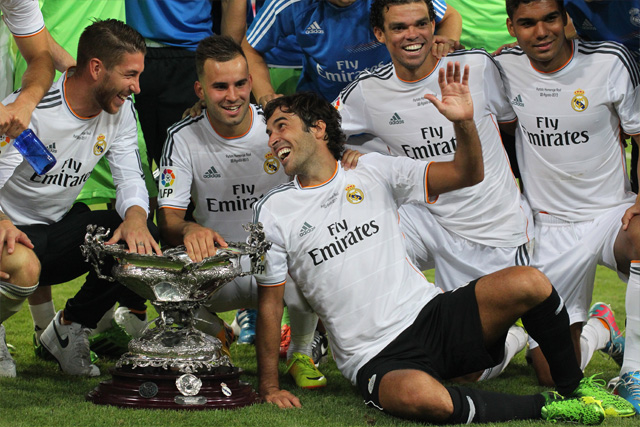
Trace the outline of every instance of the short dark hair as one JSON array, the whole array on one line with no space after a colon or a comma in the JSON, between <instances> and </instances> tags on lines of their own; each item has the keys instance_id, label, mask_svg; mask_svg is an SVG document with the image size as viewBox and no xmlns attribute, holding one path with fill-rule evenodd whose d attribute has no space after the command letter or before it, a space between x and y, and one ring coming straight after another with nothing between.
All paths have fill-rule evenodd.
<instances>
[{"instance_id":1,"label":"short dark hair","mask_svg":"<svg viewBox=\"0 0 640 427\"><path fill-rule=\"evenodd\" d=\"M512 19L516 9L522 4L528 4L542 0L506 0L506 11L509 18ZM563 20L566 20L566 14L563 0L555 0L556 3L560 12L563 16Z\"/></svg>"},{"instance_id":2,"label":"short dark hair","mask_svg":"<svg viewBox=\"0 0 640 427\"><path fill-rule=\"evenodd\" d=\"M397 5L415 3L424 3L428 6L429 12L429 19L434 22L435 18L435 13L432 1L430 0L375 0L372 4L370 10L370 24L372 29L379 28L384 30L384 12L389 10L390 6Z\"/></svg>"},{"instance_id":3,"label":"short dark hair","mask_svg":"<svg viewBox=\"0 0 640 427\"><path fill-rule=\"evenodd\" d=\"M322 120L326 125L326 133L325 138L328 148L336 160L340 160L344 151L344 145L346 137L341 128L341 117L339 113L327 100L312 92L302 92L277 98L270 101L264 109L265 121L269 119L274 113L278 109L286 113L292 113L299 117L305 126L304 132L308 132L310 127L315 127L318 120Z\"/></svg>"},{"instance_id":4,"label":"short dark hair","mask_svg":"<svg viewBox=\"0 0 640 427\"><path fill-rule=\"evenodd\" d=\"M204 74L204 64L207 59L212 59L217 62L227 62L241 55L246 61L246 57L240 45L229 36L213 35L205 38L200 41L197 47L195 56L196 60L196 69L199 77Z\"/></svg>"},{"instance_id":5,"label":"short dark hair","mask_svg":"<svg viewBox=\"0 0 640 427\"><path fill-rule=\"evenodd\" d=\"M77 57L77 73L82 73L92 58L98 58L108 70L119 64L121 62L123 54L127 53L131 54L139 52L146 55L146 45L143 37L134 29L123 22L115 19L107 19L105 20L95 19L92 24L85 28L80 37L78 46Z\"/></svg>"}]
</instances>

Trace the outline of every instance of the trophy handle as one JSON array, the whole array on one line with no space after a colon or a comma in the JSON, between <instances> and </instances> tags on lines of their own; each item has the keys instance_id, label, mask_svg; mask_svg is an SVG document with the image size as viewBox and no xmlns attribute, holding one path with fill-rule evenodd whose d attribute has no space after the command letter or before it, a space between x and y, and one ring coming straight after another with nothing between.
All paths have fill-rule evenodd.
<instances>
[{"instance_id":1,"label":"trophy handle","mask_svg":"<svg viewBox=\"0 0 640 427\"><path fill-rule=\"evenodd\" d=\"M110 234L110 229L106 229L103 227L99 227L96 225L87 225L87 232L85 235L85 244L81 246L81 252L85 257L85 261L91 263L99 278L112 282L116 281L113 277L103 274L101 268L104 264L104 258L105 254L101 247L103 245L104 239Z\"/></svg>"}]
</instances>

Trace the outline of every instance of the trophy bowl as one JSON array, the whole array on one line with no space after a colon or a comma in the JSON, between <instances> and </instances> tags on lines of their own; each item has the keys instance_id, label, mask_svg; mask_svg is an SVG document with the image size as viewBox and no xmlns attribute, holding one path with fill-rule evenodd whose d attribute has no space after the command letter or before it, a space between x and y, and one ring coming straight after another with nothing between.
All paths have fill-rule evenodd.
<instances>
[{"instance_id":1,"label":"trophy bowl","mask_svg":"<svg viewBox=\"0 0 640 427\"><path fill-rule=\"evenodd\" d=\"M104 382L87 395L87 399L98 404L107 404L126 407L184 409L198 409L237 408L258 401L257 395L249 385L239 381L240 369L234 367L228 355L223 352L220 340L195 328L195 313L204 301L214 296L221 287L237 277L253 274L261 267L262 257L271 245L265 241L261 224L249 224L244 229L250 233L248 243L230 242L227 248L218 248L216 255L194 263L188 256L184 246L165 250L162 255L129 253L124 245L108 245L104 243L110 231L94 225L88 225L82 252L101 278L118 282L150 301L158 313L158 317L146 327L141 336L130 341L127 352L121 356L112 372L112 380ZM241 257L249 257L251 268L243 272ZM114 266L106 273L102 272L109 264Z\"/></svg>"}]
</instances>

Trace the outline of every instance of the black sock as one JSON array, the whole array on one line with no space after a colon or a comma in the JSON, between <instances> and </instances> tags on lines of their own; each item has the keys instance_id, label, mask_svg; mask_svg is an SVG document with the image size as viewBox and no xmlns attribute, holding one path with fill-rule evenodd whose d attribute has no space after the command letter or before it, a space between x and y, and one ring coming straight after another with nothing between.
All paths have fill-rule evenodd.
<instances>
[{"instance_id":1,"label":"black sock","mask_svg":"<svg viewBox=\"0 0 640 427\"><path fill-rule=\"evenodd\" d=\"M557 391L564 396L568 395L575 390L583 376L582 372L578 364L569 327L569 317L563 302L554 287L550 296L545 300L522 316L523 325L531 337L537 341L549 365L551 375L556 385Z\"/></svg>"},{"instance_id":2,"label":"black sock","mask_svg":"<svg viewBox=\"0 0 640 427\"><path fill-rule=\"evenodd\" d=\"M454 411L450 418L443 423L448 424L467 424L471 422L476 423L503 422L512 420L539 419L542 407L545 401L541 394L531 395L512 395L462 387L446 387L453 401Z\"/></svg>"}]
</instances>

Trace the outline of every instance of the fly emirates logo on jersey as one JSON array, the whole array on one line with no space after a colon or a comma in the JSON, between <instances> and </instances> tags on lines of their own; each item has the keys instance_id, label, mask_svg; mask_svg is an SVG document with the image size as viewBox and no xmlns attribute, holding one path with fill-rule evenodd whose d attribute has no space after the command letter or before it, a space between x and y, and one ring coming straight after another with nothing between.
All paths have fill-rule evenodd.
<instances>
[{"instance_id":1,"label":"fly emirates logo on jersey","mask_svg":"<svg viewBox=\"0 0 640 427\"><path fill-rule=\"evenodd\" d=\"M30 177L30 181L46 185L56 185L62 187L74 187L83 185L89 178L91 174L91 171L81 174L82 162L69 158L62 165L60 170L50 174L39 175L35 173Z\"/></svg>"},{"instance_id":2,"label":"fly emirates logo on jersey","mask_svg":"<svg viewBox=\"0 0 640 427\"><path fill-rule=\"evenodd\" d=\"M414 159L427 159L445 155L451 155L455 153L456 149L456 140L455 136L444 136L444 128L441 126L429 126L420 129L420 134L424 142L422 145L416 145L402 144L401 149L405 156Z\"/></svg>"},{"instance_id":3,"label":"fly emirates logo on jersey","mask_svg":"<svg viewBox=\"0 0 640 427\"><path fill-rule=\"evenodd\" d=\"M230 200L219 200L215 198L206 198L207 207L210 212L232 212L243 211L252 209L254 204L263 197L263 193L258 196L254 195L255 191L255 185L251 184L235 184L231 186L232 191L235 198Z\"/></svg>"},{"instance_id":4,"label":"fly emirates logo on jersey","mask_svg":"<svg viewBox=\"0 0 640 427\"><path fill-rule=\"evenodd\" d=\"M382 66L387 62L382 61L370 67L362 68L359 67L359 61L357 60L352 61L348 60L340 60L335 62L335 67L332 71L328 71L326 66L324 69L320 64L316 64L316 71L319 77L332 82L337 82L348 83L354 80L361 72ZM332 69L329 66L328 69Z\"/></svg>"},{"instance_id":5,"label":"fly emirates logo on jersey","mask_svg":"<svg viewBox=\"0 0 640 427\"><path fill-rule=\"evenodd\" d=\"M313 262L314 266L318 266L324 262L342 254L349 248L358 244L373 236L379 232L380 228L374 220L363 224L357 225L350 229L345 219L328 225L327 229L334 240L326 245L312 249L308 253Z\"/></svg>"},{"instance_id":6,"label":"fly emirates logo on jersey","mask_svg":"<svg viewBox=\"0 0 640 427\"><path fill-rule=\"evenodd\" d=\"M523 125L521 126L525 137L531 145L542 147L549 147L572 146L586 143L590 140L588 130L567 130L560 122L559 118L543 117L535 117L535 129L529 130Z\"/></svg>"}]
</instances>

